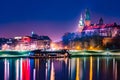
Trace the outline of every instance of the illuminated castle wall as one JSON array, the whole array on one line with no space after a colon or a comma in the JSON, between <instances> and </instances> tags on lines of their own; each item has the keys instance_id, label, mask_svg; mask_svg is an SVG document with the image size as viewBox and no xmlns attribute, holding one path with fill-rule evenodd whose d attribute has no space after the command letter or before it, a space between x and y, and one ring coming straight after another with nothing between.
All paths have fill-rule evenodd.
<instances>
[{"instance_id":1,"label":"illuminated castle wall","mask_svg":"<svg viewBox=\"0 0 120 80\"><path fill-rule=\"evenodd\" d=\"M85 35L90 36L97 35L105 37L113 37L120 36L120 29L119 25L115 24L116 23L112 24L104 24L103 20L101 17L98 24L91 24L90 13L88 9L87 8L85 12L84 16L85 14L84 20L82 14L81 15L78 26L78 32L82 34L83 37L84 35L87 36Z\"/></svg>"}]
</instances>

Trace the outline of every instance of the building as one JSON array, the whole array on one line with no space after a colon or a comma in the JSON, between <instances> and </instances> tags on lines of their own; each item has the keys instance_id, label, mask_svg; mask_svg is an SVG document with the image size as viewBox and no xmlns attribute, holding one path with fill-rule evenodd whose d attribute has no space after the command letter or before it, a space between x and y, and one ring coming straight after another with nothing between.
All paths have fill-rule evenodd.
<instances>
[{"instance_id":1,"label":"building","mask_svg":"<svg viewBox=\"0 0 120 80\"><path fill-rule=\"evenodd\" d=\"M47 36L38 36L37 34L33 34L30 36L17 37L15 38L17 42L15 49L16 50L29 50L42 49L47 50L45 49L50 49L51 39Z\"/></svg>"},{"instance_id":2,"label":"building","mask_svg":"<svg viewBox=\"0 0 120 80\"><path fill-rule=\"evenodd\" d=\"M117 23L109 24L104 24L104 22L102 18L100 18L98 24L91 24L91 22L90 13L88 9L87 8L84 15L85 15L84 19L82 16L83 15L81 15L78 25L78 31L72 34L73 33L70 33L66 35L63 36L63 42L65 46L69 47L69 49L78 49L76 50L85 49L92 49L90 50L95 49L120 49L120 41L119 43L120 37L120 25L116 24ZM65 44L66 43L68 44Z\"/></svg>"},{"instance_id":3,"label":"building","mask_svg":"<svg viewBox=\"0 0 120 80\"><path fill-rule=\"evenodd\" d=\"M19 36L12 38L0 38L0 50L33 50L40 49L45 50L50 49L52 40L47 36L40 36L32 32L32 35L30 36Z\"/></svg>"},{"instance_id":4,"label":"building","mask_svg":"<svg viewBox=\"0 0 120 80\"><path fill-rule=\"evenodd\" d=\"M51 39L47 36L39 36L38 41L37 39L37 43L38 49L42 49L47 50L45 49L50 49Z\"/></svg>"}]
</instances>

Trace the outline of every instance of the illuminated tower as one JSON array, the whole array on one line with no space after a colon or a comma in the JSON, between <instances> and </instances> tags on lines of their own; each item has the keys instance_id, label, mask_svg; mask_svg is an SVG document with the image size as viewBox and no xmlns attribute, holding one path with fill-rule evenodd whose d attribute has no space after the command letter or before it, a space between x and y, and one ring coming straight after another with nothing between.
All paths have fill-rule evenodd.
<instances>
[{"instance_id":1,"label":"illuminated tower","mask_svg":"<svg viewBox=\"0 0 120 80\"><path fill-rule=\"evenodd\" d=\"M35 34L34 33L32 30L31 35L31 36Z\"/></svg>"},{"instance_id":2,"label":"illuminated tower","mask_svg":"<svg viewBox=\"0 0 120 80\"><path fill-rule=\"evenodd\" d=\"M80 33L83 29L84 25L82 14L81 14L78 26L78 30Z\"/></svg>"},{"instance_id":3,"label":"illuminated tower","mask_svg":"<svg viewBox=\"0 0 120 80\"><path fill-rule=\"evenodd\" d=\"M85 22L85 26L90 26L91 24L90 17L90 13L88 9L88 7L85 12L85 19L84 24Z\"/></svg>"}]
</instances>

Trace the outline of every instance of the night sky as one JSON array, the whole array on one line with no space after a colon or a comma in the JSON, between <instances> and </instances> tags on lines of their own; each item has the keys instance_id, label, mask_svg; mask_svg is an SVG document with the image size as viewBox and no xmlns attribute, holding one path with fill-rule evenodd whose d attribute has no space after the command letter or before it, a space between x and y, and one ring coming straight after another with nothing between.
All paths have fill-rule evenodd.
<instances>
[{"instance_id":1,"label":"night sky","mask_svg":"<svg viewBox=\"0 0 120 80\"><path fill-rule=\"evenodd\" d=\"M92 23L98 23L99 18L101 17L104 19L104 23L111 23L109 24L116 22L119 24L120 24L120 1L118 0L37 0L39 1L33 0L0 0L0 37L12 37L17 36L30 35L32 30L33 31L40 35L47 35L55 41L58 40L60 40L62 35L66 32L72 32L76 31L78 23L80 16L81 13L84 13L85 9L88 8L89 8L91 15Z\"/></svg>"}]
</instances>

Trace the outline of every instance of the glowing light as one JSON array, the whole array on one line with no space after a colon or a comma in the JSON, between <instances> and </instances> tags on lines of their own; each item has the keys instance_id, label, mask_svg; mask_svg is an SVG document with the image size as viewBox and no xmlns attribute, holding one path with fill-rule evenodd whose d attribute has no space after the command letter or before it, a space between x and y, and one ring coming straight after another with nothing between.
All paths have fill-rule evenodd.
<instances>
[{"instance_id":1,"label":"glowing light","mask_svg":"<svg viewBox=\"0 0 120 80\"><path fill-rule=\"evenodd\" d=\"M24 42L30 42L31 41L30 37L23 37L22 40Z\"/></svg>"},{"instance_id":2,"label":"glowing light","mask_svg":"<svg viewBox=\"0 0 120 80\"><path fill-rule=\"evenodd\" d=\"M18 39L16 40L22 39L22 37L14 37L14 39Z\"/></svg>"},{"instance_id":3,"label":"glowing light","mask_svg":"<svg viewBox=\"0 0 120 80\"><path fill-rule=\"evenodd\" d=\"M76 49L79 50L80 50L80 46L77 46Z\"/></svg>"},{"instance_id":4,"label":"glowing light","mask_svg":"<svg viewBox=\"0 0 120 80\"><path fill-rule=\"evenodd\" d=\"M33 80L37 80L36 79L35 75L36 71L34 68L33 73Z\"/></svg>"},{"instance_id":5,"label":"glowing light","mask_svg":"<svg viewBox=\"0 0 120 80\"><path fill-rule=\"evenodd\" d=\"M19 80L19 62L20 61L16 60L16 80Z\"/></svg>"},{"instance_id":6,"label":"glowing light","mask_svg":"<svg viewBox=\"0 0 120 80\"><path fill-rule=\"evenodd\" d=\"M83 28L84 28L84 24L82 14L81 14L78 26L78 32L82 32Z\"/></svg>"},{"instance_id":7,"label":"glowing light","mask_svg":"<svg viewBox=\"0 0 120 80\"><path fill-rule=\"evenodd\" d=\"M66 46L63 48L68 49L68 47Z\"/></svg>"},{"instance_id":8,"label":"glowing light","mask_svg":"<svg viewBox=\"0 0 120 80\"><path fill-rule=\"evenodd\" d=\"M51 71L50 80L55 80L55 76L54 65L52 61L51 66Z\"/></svg>"},{"instance_id":9,"label":"glowing light","mask_svg":"<svg viewBox=\"0 0 120 80\"><path fill-rule=\"evenodd\" d=\"M9 49L9 45L5 44L3 45L2 46L2 50L8 50Z\"/></svg>"},{"instance_id":10,"label":"glowing light","mask_svg":"<svg viewBox=\"0 0 120 80\"><path fill-rule=\"evenodd\" d=\"M55 43L51 43L51 49L54 50L58 50L59 48Z\"/></svg>"},{"instance_id":11,"label":"glowing light","mask_svg":"<svg viewBox=\"0 0 120 80\"><path fill-rule=\"evenodd\" d=\"M20 46L18 45L16 45L15 48L15 50L20 50Z\"/></svg>"},{"instance_id":12,"label":"glowing light","mask_svg":"<svg viewBox=\"0 0 120 80\"><path fill-rule=\"evenodd\" d=\"M30 50L35 50L37 47L37 45L33 44L31 44Z\"/></svg>"},{"instance_id":13,"label":"glowing light","mask_svg":"<svg viewBox=\"0 0 120 80\"><path fill-rule=\"evenodd\" d=\"M93 61L92 63L92 57L90 57L90 69L89 76L89 80L92 80L93 78L93 63L92 65Z\"/></svg>"},{"instance_id":14,"label":"glowing light","mask_svg":"<svg viewBox=\"0 0 120 80\"><path fill-rule=\"evenodd\" d=\"M4 80L9 80L9 63L5 58L4 65L5 65L4 72Z\"/></svg>"},{"instance_id":15,"label":"glowing light","mask_svg":"<svg viewBox=\"0 0 120 80\"><path fill-rule=\"evenodd\" d=\"M76 80L80 80L80 62L78 57L77 60L77 64L76 68L77 66L76 71Z\"/></svg>"},{"instance_id":16,"label":"glowing light","mask_svg":"<svg viewBox=\"0 0 120 80\"><path fill-rule=\"evenodd\" d=\"M31 34L33 35L34 33L32 30Z\"/></svg>"},{"instance_id":17,"label":"glowing light","mask_svg":"<svg viewBox=\"0 0 120 80\"><path fill-rule=\"evenodd\" d=\"M42 50L44 47L43 45L40 46Z\"/></svg>"},{"instance_id":18,"label":"glowing light","mask_svg":"<svg viewBox=\"0 0 120 80\"><path fill-rule=\"evenodd\" d=\"M90 45L90 50L94 50L95 49L91 46Z\"/></svg>"},{"instance_id":19,"label":"glowing light","mask_svg":"<svg viewBox=\"0 0 120 80\"><path fill-rule=\"evenodd\" d=\"M22 69L22 79L20 80L30 80L30 64L28 59L22 61L22 67L21 65Z\"/></svg>"},{"instance_id":20,"label":"glowing light","mask_svg":"<svg viewBox=\"0 0 120 80\"><path fill-rule=\"evenodd\" d=\"M22 57L20 60L20 80L24 80L21 78L23 78L22 73Z\"/></svg>"},{"instance_id":21,"label":"glowing light","mask_svg":"<svg viewBox=\"0 0 120 80\"><path fill-rule=\"evenodd\" d=\"M90 20L85 20L85 22L84 22L86 26L90 26L91 22Z\"/></svg>"}]
</instances>

